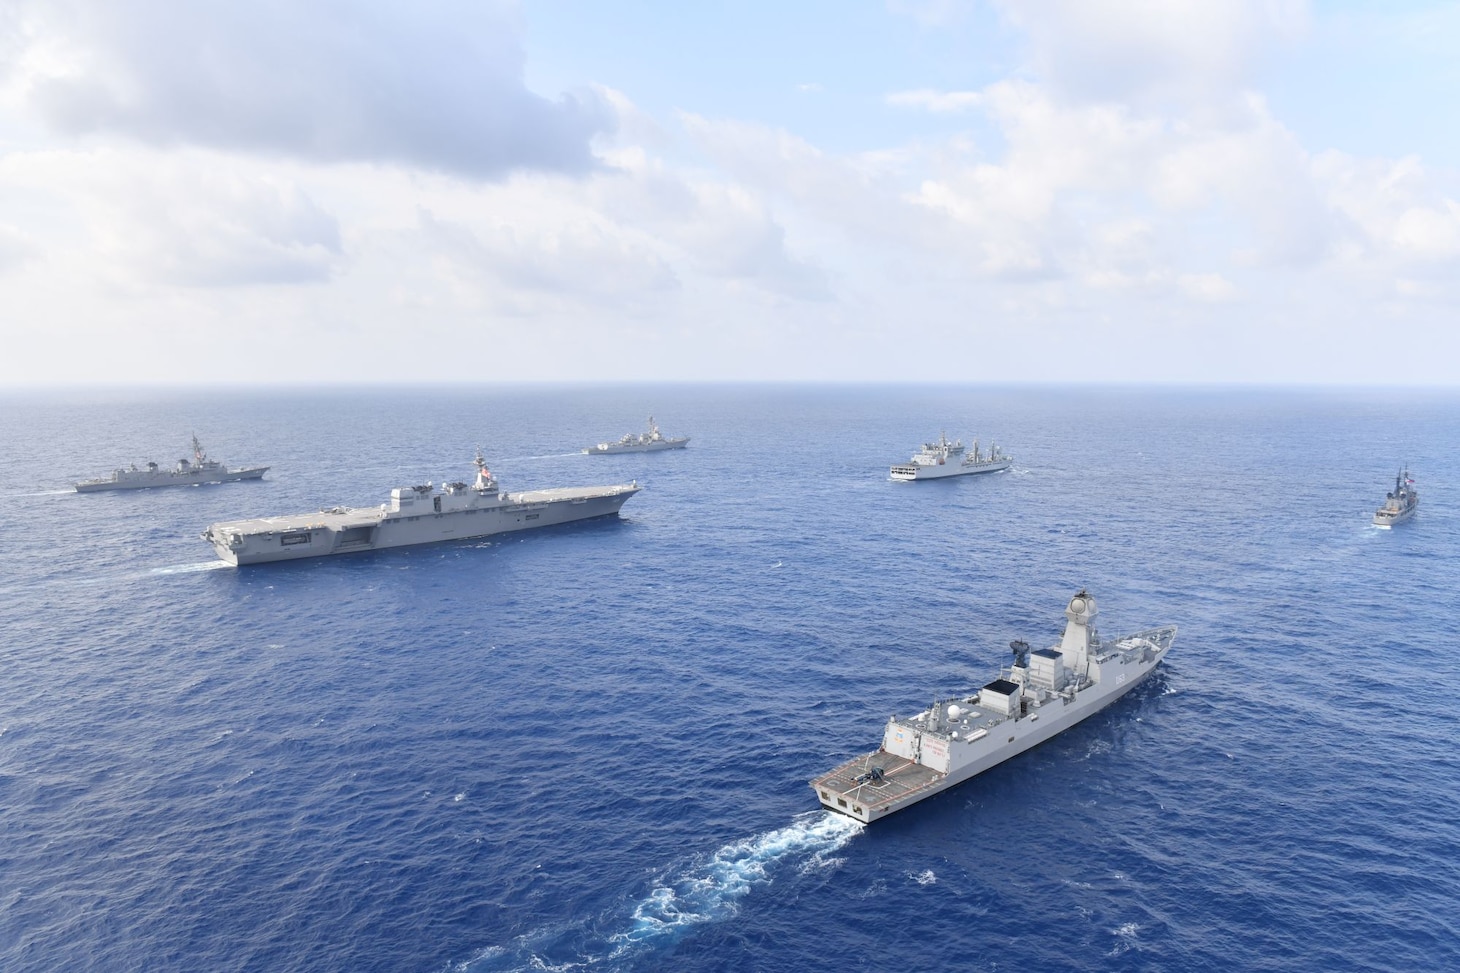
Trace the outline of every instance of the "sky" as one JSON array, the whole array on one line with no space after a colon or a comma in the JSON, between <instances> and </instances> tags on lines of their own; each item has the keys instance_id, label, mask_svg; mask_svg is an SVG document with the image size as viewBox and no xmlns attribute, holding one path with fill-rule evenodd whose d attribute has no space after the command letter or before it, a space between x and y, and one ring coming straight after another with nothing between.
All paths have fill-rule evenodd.
<instances>
[{"instance_id":1,"label":"sky","mask_svg":"<svg viewBox=\"0 0 1460 973\"><path fill-rule=\"evenodd\" d=\"M1460 385L1460 3L1428 0L821 0L721 3L573 0L5 0L0 5L0 387L710 381Z\"/></svg>"}]
</instances>

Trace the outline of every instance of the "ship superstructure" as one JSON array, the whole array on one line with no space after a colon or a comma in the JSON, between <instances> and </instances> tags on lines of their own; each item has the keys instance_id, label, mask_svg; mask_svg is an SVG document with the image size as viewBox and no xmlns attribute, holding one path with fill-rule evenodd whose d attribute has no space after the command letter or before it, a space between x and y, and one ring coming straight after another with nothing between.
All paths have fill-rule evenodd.
<instances>
[{"instance_id":1,"label":"ship superstructure","mask_svg":"<svg viewBox=\"0 0 1460 973\"><path fill-rule=\"evenodd\" d=\"M624 503L639 490L636 482L617 485L546 489L509 493L500 490L479 450L475 461L478 473L472 483L446 483L439 491L430 484L392 489L389 501L373 508L335 507L312 513L211 524L201 535L229 564L242 565L358 552L488 536L499 533L524 530L618 514Z\"/></svg>"},{"instance_id":2,"label":"ship superstructure","mask_svg":"<svg viewBox=\"0 0 1460 973\"><path fill-rule=\"evenodd\" d=\"M686 447L690 437L666 437L661 433L652 414L648 419L648 432L636 434L627 434L615 442L602 442L586 448L581 451L588 454L604 454L657 451Z\"/></svg>"},{"instance_id":3,"label":"ship superstructure","mask_svg":"<svg viewBox=\"0 0 1460 973\"><path fill-rule=\"evenodd\" d=\"M193 459L182 458L172 469L162 469L156 462L149 462L140 468L134 463L128 468L118 468L109 477L82 481L74 485L77 492L95 492L173 486L185 486L261 479L269 466L228 469L222 462L209 459L197 437L192 435Z\"/></svg>"},{"instance_id":4,"label":"ship superstructure","mask_svg":"<svg viewBox=\"0 0 1460 973\"><path fill-rule=\"evenodd\" d=\"M966 450L961 440L949 441L943 432L937 440L923 444L907 463L892 466L890 471L891 479L905 481L924 480L971 474L996 472L1008 469L1012 462L1011 458L1003 454L997 444L992 444L987 455L982 452L978 440L974 440L971 453Z\"/></svg>"},{"instance_id":5,"label":"ship superstructure","mask_svg":"<svg viewBox=\"0 0 1460 973\"><path fill-rule=\"evenodd\" d=\"M1393 490L1387 494L1384 504L1375 513L1372 521L1373 525L1386 528L1409 519L1416 512L1418 503L1418 494L1407 467L1398 473Z\"/></svg>"},{"instance_id":6,"label":"ship superstructure","mask_svg":"<svg viewBox=\"0 0 1460 973\"><path fill-rule=\"evenodd\" d=\"M1045 649L1033 650L1024 641L1013 642L1014 663L972 695L933 702L929 708L909 718L890 717L879 749L848 761L810 782L822 806L865 822L872 822L963 782L1047 740L1110 705L1149 676L1170 649L1177 630L1175 626L1160 627L1112 640L1099 639L1093 623L1098 611L1094 598L1084 589L1071 599L1065 612L1067 623L1061 642Z\"/></svg>"}]
</instances>

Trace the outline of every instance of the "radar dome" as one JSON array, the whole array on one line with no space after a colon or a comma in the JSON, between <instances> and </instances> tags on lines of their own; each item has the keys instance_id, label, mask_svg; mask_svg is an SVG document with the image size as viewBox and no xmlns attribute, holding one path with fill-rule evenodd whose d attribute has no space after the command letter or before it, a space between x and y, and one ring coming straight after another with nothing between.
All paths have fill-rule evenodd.
<instances>
[{"instance_id":1,"label":"radar dome","mask_svg":"<svg viewBox=\"0 0 1460 973\"><path fill-rule=\"evenodd\" d=\"M956 703L948 706L948 716L950 720L958 720L962 713L961 709Z\"/></svg>"}]
</instances>

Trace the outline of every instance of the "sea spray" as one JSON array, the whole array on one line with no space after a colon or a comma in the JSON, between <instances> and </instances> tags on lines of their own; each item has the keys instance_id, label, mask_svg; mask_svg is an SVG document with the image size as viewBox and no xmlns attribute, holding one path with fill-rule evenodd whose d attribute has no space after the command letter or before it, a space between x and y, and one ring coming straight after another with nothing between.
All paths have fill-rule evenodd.
<instances>
[{"instance_id":1,"label":"sea spray","mask_svg":"<svg viewBox=\"0 0 1460 973\"><path fill-rule=\"evenodd\" d=\"M777 873L799 863L801 870L819 867L864 828L861 824L845 816L817 810L798 815L789 826L730 843L710 854L668 869L654 880L652 889L628 907L627 913L617 910L578 923L530 932L507 946L490 948L457 969L463 973L482 973L499 970L613 970L642 959L645 953L668 947L696 926L733 917L740 901L756 887L773 881Z\"/></svg>"}]
</instances>

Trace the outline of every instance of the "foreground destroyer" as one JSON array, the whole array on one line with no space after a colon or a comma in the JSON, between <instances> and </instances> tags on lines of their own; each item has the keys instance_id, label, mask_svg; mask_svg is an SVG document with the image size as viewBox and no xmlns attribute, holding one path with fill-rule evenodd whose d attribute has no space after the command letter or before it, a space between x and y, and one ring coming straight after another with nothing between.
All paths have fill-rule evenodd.
<instances>
[{"instance_id":1,"label":"foreground destroyer","mask_svg":"<svg viewBox=\"0 0 1460 973\"><path fill-rule=\"evenodd\" d=\"M895 480L912 481L971 474L998 472L1009 468L1013 460L1002 453L997 445L992 445L987 456L981 452L978 441L974 441L971 453L966 451L961 440L951 442L946 439L946 434L940 433L939 440L924 444L908 463L891 466L891 478Z\"/></svg>"},{"instance_id":2,"label":"foreground destroyer","mask_svg":"<svg viewBox=\"0 0 1460 973\"><path fill-rule=\"evenodd\" d=\"M479 450L476 459L477 474L473 483L448 483L438 492L430 484L392 489L390 501L375 508L336 507L313 513L212 524L201 534L224 560L237 566L482 537L617 514L625 502L639 490L637 484L549 489L509 493L500 491Z\"/></svg>"},{"instance_id":3,"label":"foreground destroyer","mask_svg":"<svg viewBox=\"0 0 1460 973\"><path fill-rule=\"evenodd\" d=\"M1388 493L1384 505L1375 512L1372 522L1375 526L1388 527L1408 519L1416 512L1418 503L1418 494L1408 470L1404 469L1397 475L1393 491Z\"/></svg>"},{"instance_id":4,"label":"foreground destroyer","mask_svg":"<svg viewBox=\"0 0 1460 973\"><path fill-rule=\"evenodd\" d=\"M140 469L134 464L129 468L115 470L110 477L83 481L74 485L77 492L94 492L157 487L197 485L260 479L269 467L252 467L229 469L221 462L208 459L197 437L192 435L193 460L180 459L173 469L162 470L156 462L148 462Z\"/></svg>"},{"instance_id":5,"label":"foreground destroyer","mask_svg":"<svg viewBox=\"0 0 1460 973\"><path fill-rule=\"evenodd\" d=\"M604 442L585 448L581 451L588 454L603 454L658 451L685 447L689 441L689 437L665 437L658 428L653 416L648 419L649 430L645 433L627 434L615 442Z\"/></svg>"},{"instance_id":6,"label":"foreground destroyer","mask_svg":"<svg viewBox=\"0 0 1460 973\"><path fill-rule=\"evenodd\" d=\"M1165 626L1106 642L1097 636L1093 623L1098 611L1094 598L1082 589L1069 603L1065 613L1068 621L1060 644L1031 652L1026 642L1013 642L1014 664L970 697L936 701L929 709L905 720L894 716L887 723L880 749L849 761L810 782L823 806L866 823L877 820L967 780L1045 741L1106 707L1143 681L1163 659L1176 636L1176 626Z\"/></svg>"}]
</instances>

